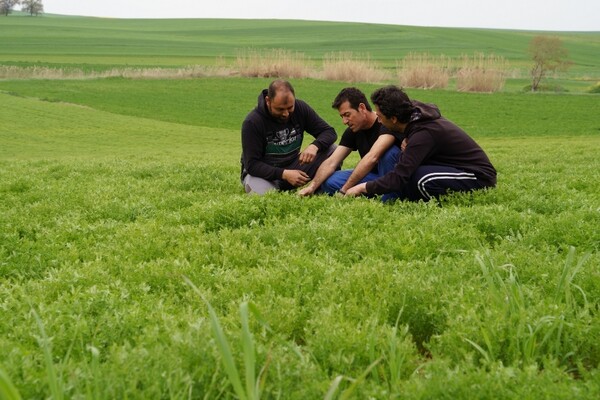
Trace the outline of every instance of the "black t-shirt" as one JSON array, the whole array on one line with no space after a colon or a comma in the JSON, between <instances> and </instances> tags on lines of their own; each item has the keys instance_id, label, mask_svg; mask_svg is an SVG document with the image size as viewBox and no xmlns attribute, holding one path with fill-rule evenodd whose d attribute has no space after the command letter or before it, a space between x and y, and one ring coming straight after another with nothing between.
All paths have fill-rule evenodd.
<instances>
[{"instance_id":1,"label":"black t-shirt","mask_svg":"<svg viewBox=\"0 0 600 400\"><path fill-rule=\"evenodd\" d=\"M340 141L339 145L350 148L354 151L358 151L360 158L363 158L369 151L381 134L391 134L377 119L374 124L368 129L354 132L349 128L345 130ZM395 145L400 147L401 139L396 137ZM371 172L377 172L377 166L375 166Z\"/></svg>"}]
</instances>

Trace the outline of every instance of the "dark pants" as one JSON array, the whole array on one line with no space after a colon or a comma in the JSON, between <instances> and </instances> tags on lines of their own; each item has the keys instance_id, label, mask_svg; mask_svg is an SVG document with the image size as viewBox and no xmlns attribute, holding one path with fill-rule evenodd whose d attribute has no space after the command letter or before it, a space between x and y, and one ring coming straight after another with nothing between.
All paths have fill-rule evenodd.
<instances>
[{"instance_id":1,"label":"dark pants","mask_svg":"<svg viewBox=\"0 0 600 400\"><path fill-rule=\"evenodd\" d=\"M296 188L284 180L280 180L268 181L264 179L246 175L242 181L246 193L253 193L261 195L271 190L291 190ZM304 171L312 179L315 175L319 167L333 152L337 146L336 144L332 144L329 148L324 151L319 151L316 156L314 161L308 164L300 164L298 157L297 159L288 165L285 165L284 168L293 170L295 169Z\"/></svg>"},{"instance_id":2,"label":"dark pants","mask_svg":"<svg viewBox=\"0 0 600 400\"><path fill-rule=\"evenodd\" d=\"M452 167L442 166L430 166L426 165L418 168L413 175L408 183L398 192L390 193L384 200L400 199L404 200L417 201L421 200L428 201L432 199L451 192L465 192L484 188L485 186L479 181L473 173L463 171Z\"/></svg>"}]
</instances>

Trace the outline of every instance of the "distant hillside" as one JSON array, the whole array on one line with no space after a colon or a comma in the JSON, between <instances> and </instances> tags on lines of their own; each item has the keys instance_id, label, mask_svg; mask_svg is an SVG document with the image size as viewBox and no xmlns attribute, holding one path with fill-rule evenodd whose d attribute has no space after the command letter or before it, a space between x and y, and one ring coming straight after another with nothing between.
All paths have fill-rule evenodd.
<instances>
[{"instance_id":1,"label":"distant hillside","mask_svg":"<svg viewBox=\"0 0 600 400\"><path fill-rule=\"evenodd\" d=\"M0 34L3 39L0 49L0 65L26 65L39 64L57 66L82 66L86 68L125 66L180 66L194 64L212 64L218 56L231 61L241 49L256 48L281 48L304 53L306 57L316 60L331 52L351 52L393 68L397 60L412 52L451 56L472 55L477 52L502 56L516 66L526 66L529 62L527 48L530 40L541 32L506 30L420 27L359 23L319 22L288 20L160 19L116 19L47 15L32 17L17 12L7 17L0 17ZM600 32L543 32L561 37L573 62L572 74L600 76Z\"/></svg>"}]
</instances>

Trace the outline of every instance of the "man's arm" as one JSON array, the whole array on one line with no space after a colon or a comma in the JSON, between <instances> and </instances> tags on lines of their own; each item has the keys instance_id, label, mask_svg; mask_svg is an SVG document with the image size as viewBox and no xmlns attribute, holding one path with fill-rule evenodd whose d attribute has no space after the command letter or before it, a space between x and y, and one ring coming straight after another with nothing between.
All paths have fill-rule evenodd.
<instances>
[{"instance_id":1,"label":"man's arm","mask_svg":"<svg viewBox=\"0 0 600 400\"><path fill-rule=\"evenodd\" d=\"M321 185L324 182L334 173L337 168L348 156L353 150L344 146L337 146L333 153L321 165L318 169L314 178L308 186L300 191L298 195L305 196L312 195Z\"/></svg>"},{"instance_id":2,"label":"man's arm","mask_svg":"<svg viewBox=\"0 0 600 400\"><path fill-rule=\"evenodd\" d=\"M345 192L360 182L377 164L386 151L391 148L395 141L395 137L390 134L381 134L375 142L368 153L361 159L346 182L341 189L342 192Z\"/></svg>"},{"instance_id":3,"label":"man's arm","mask_svg":"<svg viewBox=\"0 0 600 400\"><path fill-rule=\"evenodd\" d=\"M305 102L301 100L297 100L296 104L298 109L295 111L303 116L305 125L305 130L316 139L311 144L315 145L321 151L327 149L336 142L337 136L335 129L324 120Z\"/></svg>"},{"instance_id":4,"label":"man's arm","mask_svg":"<svg viewBox=\"0 0 600 400\"><path fill-rule=\"evenodd\" d=\"M436 150L436 144L431 134L425 129L420 129L412 134L407 141L407 145L394 169L378 179L367 182L364 189L369 194L382 194L400 191L405 184L410 181L410 177L425 160L429 159Z\"/></svg>"}]
</instances>

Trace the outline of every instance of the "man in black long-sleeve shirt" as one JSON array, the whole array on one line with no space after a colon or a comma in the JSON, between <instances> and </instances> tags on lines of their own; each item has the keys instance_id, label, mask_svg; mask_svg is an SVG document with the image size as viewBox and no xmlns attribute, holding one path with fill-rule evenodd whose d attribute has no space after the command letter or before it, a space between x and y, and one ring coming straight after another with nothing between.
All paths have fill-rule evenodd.
<instances>
[{"instance_id":1,"label":"man in black long-sleeve shirt","mask_svg":"<svg viewBox=\"0 0 600 400\"><path fill-rule=\"evenodd\" d=\"M259 95L257 107L245 118L242 127L242 169L241 180L246 192L261 194L273 189L290 190L308 183L314 176L321 163L334 151L337 135L334 129L328 124L304 101L296 99L294 89L288 81L275 80ZM316 138L304 151L300 152L305 131Z\"/></svg>"},{"instance_id":2,"label":"man in black long-sleeve shirt","mask_svg":"<svg viewBox=\"0 0 600 400\"><path fill-rule=\"evenodd\" d=\"M406 136L407 145L393 171L375 180L360 184L349 189L345 194L353 196L363 194L381 194L392 193L395 198L417 201L421 200L428 201L450 192L473 190L496 186L496 171L486 154L478 144L459 127L442 117L438 107L412 100L397 86L386 86L375 91L371 96L379 120L389 130Z\"/></svg>"}]
</instances>

